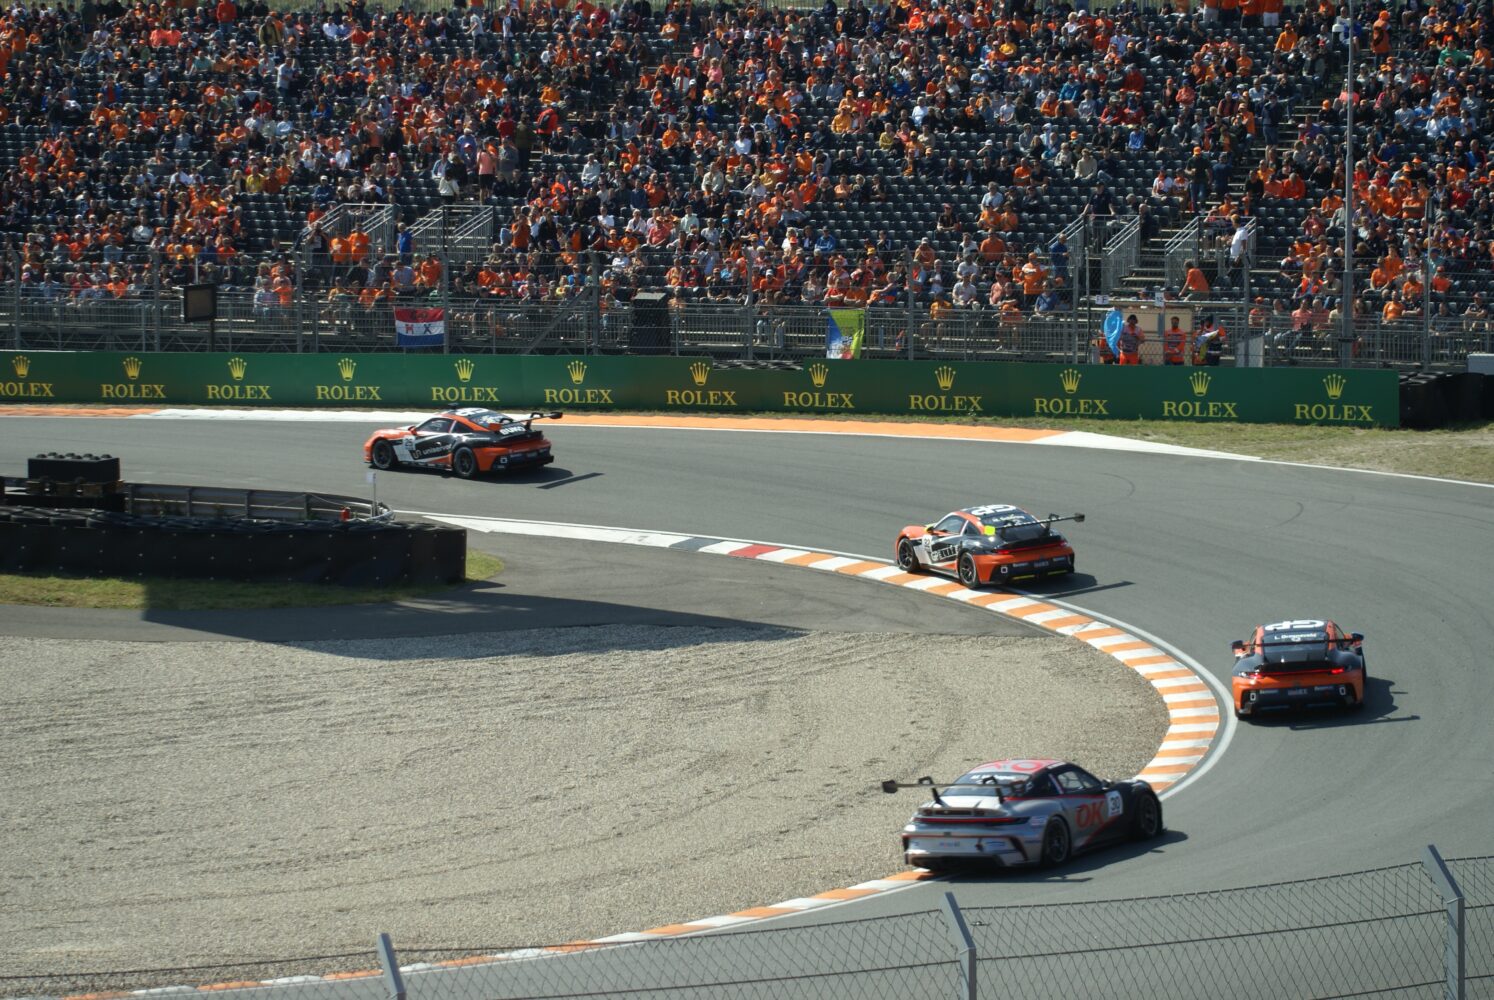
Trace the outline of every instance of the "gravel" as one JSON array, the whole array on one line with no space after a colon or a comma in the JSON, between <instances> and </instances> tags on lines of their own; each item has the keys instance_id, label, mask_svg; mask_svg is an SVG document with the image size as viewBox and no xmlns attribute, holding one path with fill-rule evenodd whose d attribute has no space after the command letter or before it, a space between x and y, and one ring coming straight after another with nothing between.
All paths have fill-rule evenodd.
<instances>
[{"instance_id":1,"label":"gravel","mask_svg":"<svg viewBox=\"0 0 1494 1000\"><path fill-rule=\"evenodd\" d=\"M901 869L896 833L915 803L877 790L880 778L955 774L966 765L1009 754L1072 757L1104 776L1130 776L1150 759L1167 725L1161 702L1140 676L1070 639L827 633L758 628L604 626L411 639L306 643L113 643L43 639L0 639L7 767L0 769L0 970L69 978L0 981L8 994L213 981L212 973L151 973L83 980L76 973L250 962L231 978L339 971L347 962L267 963L267 959L368 950L380 930L399 946L501 948L568 941L680 922L849 885Z\"/></svg>"}]
</instances>

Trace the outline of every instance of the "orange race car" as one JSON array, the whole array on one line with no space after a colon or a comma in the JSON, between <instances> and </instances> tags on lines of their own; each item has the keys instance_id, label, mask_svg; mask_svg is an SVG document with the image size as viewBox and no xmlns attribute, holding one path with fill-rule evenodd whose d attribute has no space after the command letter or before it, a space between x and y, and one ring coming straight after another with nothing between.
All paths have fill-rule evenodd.
<instances>
[{"instance_id":1,"label":"orange race car","mask_svg":"<svg viewBox=\"0 0 1494 1000\"><path fill-rule=\"evenodd\" d=\"M1257 626L1251 639L1231 643L1236 660L1232 684L1235 715L1241 719L1264 712L1311 706L1340 706L1353 710L1363 708L1367 675L1361 633L1344 633L1334 622L1315 619L1300 619Z\"/></svg>"},{"instance_id":2,"label":"orange race car","mask_svg":"<svg viewBox=\"0 0 1494 1000\"><path fill-rule=\"evenodd\" d=\"M472 478L481 474L549 464L554 460L551 443L532 424L538 419L559 419L563 414L556 412L515 415L479 408L467 408L441 413L413 426L376 430L364 444L364 459L376 469L385 470L401 465L447 470L462 478Z\"/></svg>"},{"instance_id":3,"label":"orange race car","mask_svg":"<svg viewBox=\"0 0 1494 1000\"><path fill-rule=\"evenodd\" d=\"M1052 530L1052 524L1064 521L1083 522L1084 514L1038 518L1016 506L991 504L954 511L933 524L905 526L895 541L896 564L906 572L930 571L955 576L968 588L987 583L1005 583L1021 579L1073 573L1075 566L1074 551L1062 534Z\"/></svg>"}]
</instances>

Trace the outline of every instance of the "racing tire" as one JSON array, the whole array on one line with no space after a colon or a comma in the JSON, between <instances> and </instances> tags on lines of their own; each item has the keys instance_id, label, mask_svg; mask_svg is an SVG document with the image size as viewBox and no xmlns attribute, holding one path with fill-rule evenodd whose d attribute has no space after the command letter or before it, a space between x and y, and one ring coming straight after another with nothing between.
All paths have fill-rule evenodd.
<instances>
[{"instance_id":1,"label":"racing tire","mask_svg":"<svg viewBox=\"0 0 1494 1000\"><path fill-rule=\"evenodd\" d=\"M370 463L376 470L387 471L393 467L396 461L393 449L387 440L380 439L374 443L371 449Z\"/></svg>"},{"instance_id":2,"label":"racing tire","mask_svg":"<svg viewBox=\"0 0 1494 1000\"><path fill-rule=\"evenodd\" d=\"M1132 830L1132 837L1137 840L1149 840L1159 836L1163 830L1161 805L1156 796L1148 791L1138 796Z\"/></svg>"},{"instance_id":3,"label":"racing tire","mask_svg":"<svg viewBox=\"0 0 1494 1000\"><path fill-rule=\"evenodd\" d=\"M474 452L469 447L461 447L453 454L451 468L456 476L463 479L472 479L478 474L478 463Z\"/></svg>"},{"instance_id":4,"label":"racing tire","mask_svg":"<svg viewBox=\"0 0 1494 1000\"><path fill-rule=\"evenodd\" d=\"M957 563L957 571L960 583L969 588L975 588L981 585L977 568L972 557L969 553L962 553Z\"/></svg>"},{"instance_id":5,"label":"racing tire","mask_svg":"<svg viewBox=\"0 0 1494 1000\"><path fill-rule=\"evenodd\" d=\"M1062 818L1054 817L1047 824L1044 831L1038 865L1045 869L1056 868L1069 860L1072 850L1072 838L1067 824Z\"/></svg>"},{"instance_id":6,"label":"racing tire","mask_svg":"<svg viewBox=\"0 0 1494 1000\"><path fill-rule=\"evenodd\" d=\"M910 573L917 572L919 568L913 544L909 538L901 538L898 543L896 551L896 562L899 568L905 572Z\"/></svg>"}]
</instances>

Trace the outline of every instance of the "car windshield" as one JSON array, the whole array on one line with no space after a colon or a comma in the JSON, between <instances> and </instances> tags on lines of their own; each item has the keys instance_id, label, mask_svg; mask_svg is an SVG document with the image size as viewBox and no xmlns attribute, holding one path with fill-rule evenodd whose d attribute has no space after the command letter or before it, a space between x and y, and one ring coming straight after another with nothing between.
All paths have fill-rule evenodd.
<instances>
[{"instance_id":1,"label":"car windshield","mask_svg":"<svg viewBox=\"0 0 1494 1000\"><path fill-rule=\"evenodd\" d=\"M1024 795L1030 776L994 771L973 771L962 776L948 789L948 794L957 795L970 795L993 794L1005 797Z\"/></svg>"}]
</instances>

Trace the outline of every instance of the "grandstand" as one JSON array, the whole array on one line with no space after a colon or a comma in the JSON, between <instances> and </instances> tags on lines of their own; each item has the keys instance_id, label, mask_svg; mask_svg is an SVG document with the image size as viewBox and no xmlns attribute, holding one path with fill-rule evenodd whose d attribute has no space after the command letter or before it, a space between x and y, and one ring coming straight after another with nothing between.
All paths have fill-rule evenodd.
<instances>
[{"instance_id":1,"label":"grandstand","mask_svg":"<svg viewBox=\"0 0 1494 1000\"><path fill-rule=\"evenodd\" d=\"M629 343L630 303L639 291L664 291L695 347L808 349L824 307L870 307L869 351L1038 356L1086 351L1099 295L1189 304L1263 336L1275 360L1425 363L1488 347L1494 257L1487 149L1492 26L1482 7L1356 5L1353 29L1335 3L1282 8L1278 0L1179 11L1122 4L1094 13L1024 0L920 0L801 9L556 0L421 11L352 4L295 12L221 0L212 5L85 3L13 8L0 20L0 230L12 300L1 305L15 336L159 338L176 288L216 282L244 343L276 346L309 327L342 345L376 347L390 342L389 308L400 300L440 300L462 349L522 350ZM1342 340L1346 34L1355 36L1355 339Z\"/></svg>"}]
</instances>

